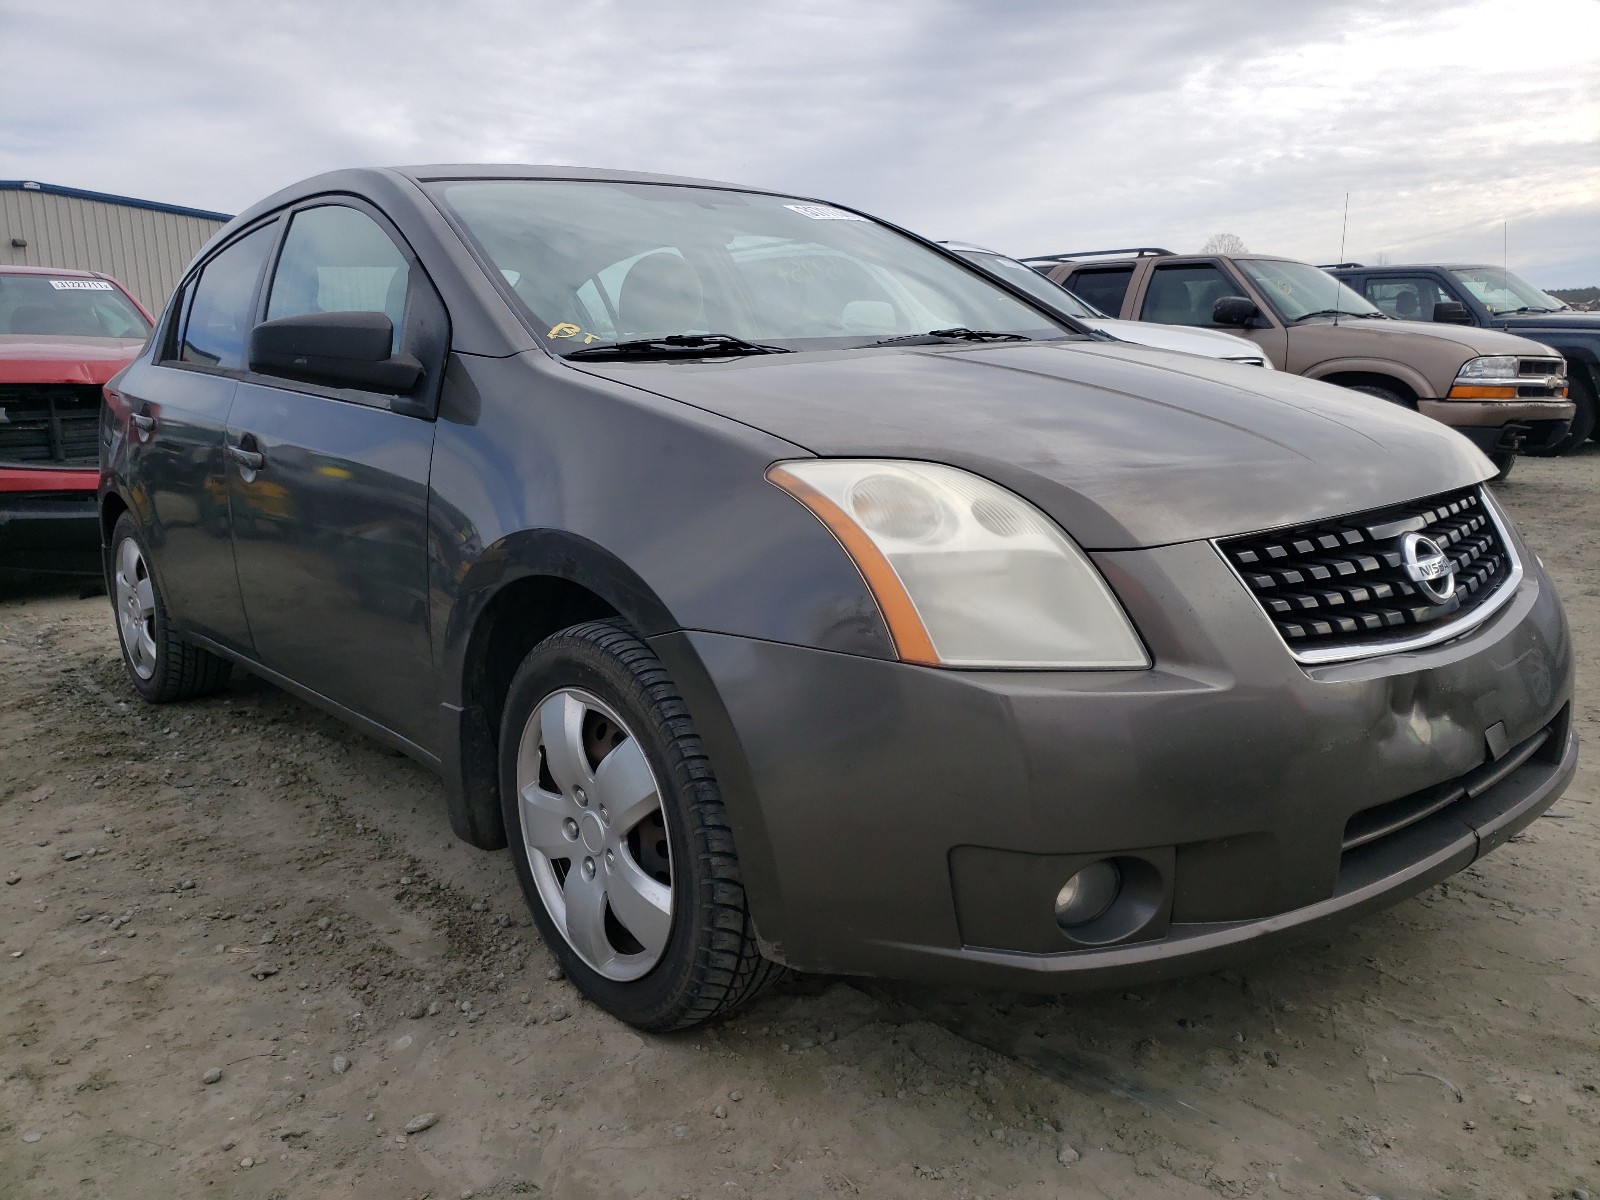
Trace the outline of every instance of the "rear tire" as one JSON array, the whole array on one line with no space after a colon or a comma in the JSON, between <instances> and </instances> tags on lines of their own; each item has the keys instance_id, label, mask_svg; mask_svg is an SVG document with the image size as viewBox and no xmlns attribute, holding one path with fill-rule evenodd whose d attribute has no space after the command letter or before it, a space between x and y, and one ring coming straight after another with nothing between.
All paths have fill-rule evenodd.
<instances>
[{"instance_id":1,"label":"rear tire","mask_svg":"<svg viewBox=\"0 0 1600 1200\"><path fill-rule=\"evenodd\" d=\"M500 734L500 793L514 866L536 924L570 979L600 1007L641 1030L660 1032L700 1024L749 1001L782 972L759 953L732 835L718 785L683 699L656 655L626 627L608 620L576 625L549 637L529 653L510 684Z\"/></svg>"},{"instance_id":2,"label":"rear tire","mask_svg":"<svg viewBox=\"0 0 1600 1200\"><path fill-rule=\"evenodd\" d=\"M172 631L163 598L148 565L148 559L132 515L124 512L114 526L105 576L118 631L123 663L130 682L144 700L159 704L210 695L226 686L233 666L229 662L181 639Z\"/></svg>"}]
</instances>

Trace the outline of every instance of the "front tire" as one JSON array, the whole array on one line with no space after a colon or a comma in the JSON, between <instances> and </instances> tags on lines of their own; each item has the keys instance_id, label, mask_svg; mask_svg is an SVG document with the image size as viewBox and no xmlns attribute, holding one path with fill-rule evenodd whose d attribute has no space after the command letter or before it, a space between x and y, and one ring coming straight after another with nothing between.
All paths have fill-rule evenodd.
<instances>
[{"instance_id":1,"label":"front tire","mask_svg":"<svg viewBox=\"0 0 1600 1200\"><path fill-rule=\"evenodd\" d=\"M499 746L502 805L515 868L537 926L568 975L589 998L616 1017L647 1032L680 1029L711 1019L751 999L780 972L759 954L732 836L716 781L685 704L657 656L629 630L615 622L599 621L574 626L540 642L523 661L508 690Z\"/></svg>"},{"instance_id":2,"label":"front tire","mask_svg":"<svg viewBox=\"0 0 1600 1200\"><path fill-rule=\"evenodd\" d=\"M114 611L123 663L130 682L142 698L151 703L165 703L213 694L227 685L232 664L178 637L171 629L164 600L148 565L148 560L132 515L124 512L114 526L107 566L107 588Z\"/></svg>"}]
</instances>

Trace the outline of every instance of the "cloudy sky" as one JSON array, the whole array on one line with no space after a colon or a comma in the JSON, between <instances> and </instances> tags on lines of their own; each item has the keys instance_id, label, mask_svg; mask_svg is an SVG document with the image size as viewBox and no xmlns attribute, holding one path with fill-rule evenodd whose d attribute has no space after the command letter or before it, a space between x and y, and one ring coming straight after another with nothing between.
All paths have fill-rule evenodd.
<instances>
[{"instance_id":1,"label":"cloudy sky","mask_svg":"<svg viewBox=\"0 0 1600 1200\"><path fill-rule=\"evenodd\" d=\"M233 212L292 180L336 166L455 161L574 163L716 177L847 202L934 236L978 241L1017 254L1148 243L1192 251L1215 232L1236 232L1252 249L1326 262L1339 255L1345 195L1350 194L1346 258L1501 260L1549 287L1600 284L1600 0L1305 2L1301 0L970 0L816 0L767 5L755 0L452 0L0 0L0 178L25 178Z\"/></svg>"}]
</instances>

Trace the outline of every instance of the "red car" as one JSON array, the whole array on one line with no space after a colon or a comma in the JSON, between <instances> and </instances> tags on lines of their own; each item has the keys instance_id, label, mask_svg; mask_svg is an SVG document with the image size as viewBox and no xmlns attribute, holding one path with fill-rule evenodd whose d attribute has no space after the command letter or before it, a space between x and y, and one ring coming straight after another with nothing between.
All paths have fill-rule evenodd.
<instances>
[{"instance_id":1,"label":"red car","mask_svg":"<svg viewBox=\"0 0 1600 1200\"><path fill-rule=\"evenodd\" d=\"M99 426L103 384L136 356L151 330L151 315L116 281L95 272L0 265L0 570L98 576L102 573L96 500Z\"/></svg>"}]
</instances>

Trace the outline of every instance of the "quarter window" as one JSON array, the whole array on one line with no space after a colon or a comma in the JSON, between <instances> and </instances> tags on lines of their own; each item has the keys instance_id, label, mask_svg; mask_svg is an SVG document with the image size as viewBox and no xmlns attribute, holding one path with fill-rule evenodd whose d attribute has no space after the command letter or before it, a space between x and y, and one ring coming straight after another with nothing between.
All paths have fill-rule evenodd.
<instances>
[{"instance_id":1,"label":"quarter window","mask_svg":"<svg viewBox=\"0 0 1600 1200\"><path fill-rule=\"evenodd\" d=\"M275 232L275 224L259 228L222 251L205 266L199 278L185 328L179 359L185 363L227 369L242 369L245 342L252 323L256 285Z\"/></svg>"},{"instance_id":2,"label":"quarter window","mask_svg":"<svg viewBox=\"0 0 1600 1200\"><path fill-rule=\"evenodd\" d=\"M398 351L404 320L410 273L407 260L391 238L372 218L355 209L340 205L325 205L295 213L272 282L267 312L267 320L323 312L381 312L388 316L394 328L393 350Z\"/></svg>"},{"instance_id":3,"label":"quarter window","mask_svg":"<svg viewBox=\"0 0 1600 1200\"><path fill-rule=\"evenodd\" d=\"M1132 267L1084 270L1073 273L1063 286L1093 307L1112 317L1119 316L1132 274Z\"/></svg>"},{"instance_id":4,"label":"quarter window","mask_svg":"<svg viewBox=\"0 0 1600 1200\"><path fill-rule=\"evenodd\" d=\"M1212 313L1215 302L1223 297L1243 295L1243 289L1232 281L1215 265L1201 263L1156 266L1143 301L1140 318L1151 322L1191 326L1209 326L1214 324Z\"/></svg>"}]
</instances>

